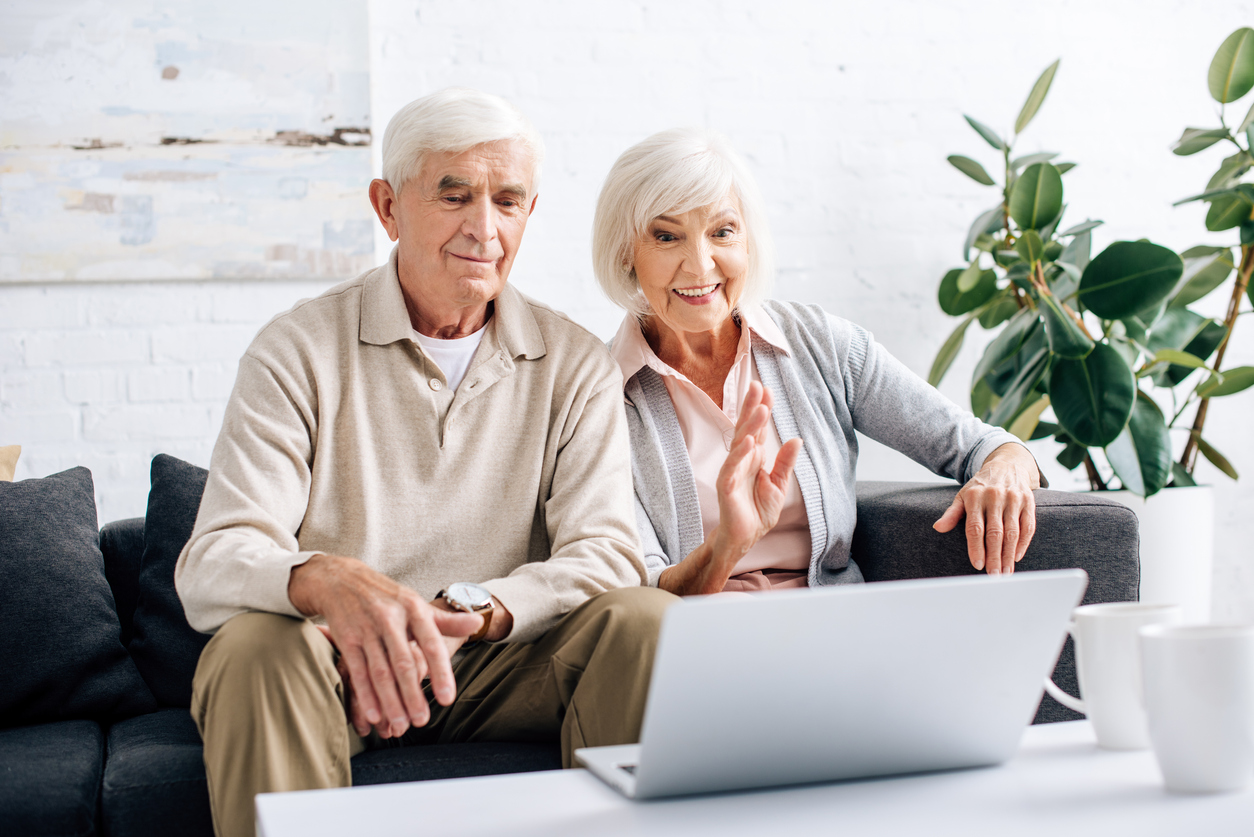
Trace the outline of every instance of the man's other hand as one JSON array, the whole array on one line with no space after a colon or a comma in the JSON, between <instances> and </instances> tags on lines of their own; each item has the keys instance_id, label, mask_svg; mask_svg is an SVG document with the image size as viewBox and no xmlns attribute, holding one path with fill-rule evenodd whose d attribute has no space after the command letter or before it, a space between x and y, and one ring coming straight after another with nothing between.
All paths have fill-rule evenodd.
<instances>
[{"instance_id":1,"label":"man's other hand","mask_svg":"<svg viewBox=\"0 0 1254 837\"><path fill-rule=\"evenodd\" d=\"M289 598L295 608L306 616L321 616L327 621L327 633L341 654L341 673L346 670L350 701L350 720L359 735L365 737L372 727L384 738L401 736L411 726L425 726L431 716L421 683L429 675L436 700L443 706L451 705L457 693L445 637L464 638L477 632L484 618L478 614L454 612L432 606L417 594L353 558L320 554L292 569L288 588Z\"/></svg>"}]
</instances>

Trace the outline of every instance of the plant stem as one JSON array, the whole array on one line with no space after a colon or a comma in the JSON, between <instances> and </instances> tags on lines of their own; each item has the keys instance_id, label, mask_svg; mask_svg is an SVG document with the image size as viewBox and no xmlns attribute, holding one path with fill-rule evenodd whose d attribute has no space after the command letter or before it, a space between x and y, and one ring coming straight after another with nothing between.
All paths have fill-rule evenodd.
<instances>
[{"instance_id":1,"label":"plant stem","mask_svg":"<svg viewBox=\"0 0 1254 837\"><path fill-rule=\"evenodd\" d=\"M1224 322L1225 332L1217 351L1213 369L1217 371L1222 370L1222 363L1238 314L1241 299L1245 295L1251 276L1254 271L1254 244L1242 245L1242 258ZM1191 432L1180 461L1181 466L1192 476L1196 464L1198 449L1197 441L1201 436L1208 410L1210 398L1202 398L1195 416Z\"/></svg>"},{"instance_id":2,"label":"plant stem","mask_svg":"<svg viewBox=\"0 0 1254 837\"><path fill-rule=\"evenodd\" d=\"M1091 490L1107 490L1108 486L1102 478L1095 465L1092 460L1090 453L1087 450L1083 461L1090 484Z\"/></svg>"}]
</instances>

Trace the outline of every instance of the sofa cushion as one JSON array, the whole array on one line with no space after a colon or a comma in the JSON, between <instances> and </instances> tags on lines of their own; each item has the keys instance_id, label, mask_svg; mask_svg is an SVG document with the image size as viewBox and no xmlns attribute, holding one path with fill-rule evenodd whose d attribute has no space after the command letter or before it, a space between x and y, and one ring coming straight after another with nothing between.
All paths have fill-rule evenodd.
<instances>
[{"instance_id":1,"label":"sofa cushion","mask_svg":"<svg viewBox=\"0 0 1254 837\"><path fill-rule=\"evenodd\" d=\"M0 483L0 667L5 685L0 690L0 727L70 719L128 717L155 709L154 700L120 641L120 628L98 541L94 488L90 471L81 466L46 478Z\"/></svg>"},{"instance_id":2,"label":"sofa cushion","mask_svg":"<svg viewBox=\"0 0 1254 837\"><path fill-rule=\"evenodd\" d=\"M143 837L162 834L212 837L213 833L200 736L187 709L169 708L115 724L109 729L101 806L104 831L111 837Z\"/></svg>"},{"instance_id":3,"label":"sofa cushion","mask_svg":"<svg viewBox=\"0 0 1254 837\"><path fill-rule=\"evenodd\" d=\"M351 766L354 786L559 769L563 766L559 744L511 742L476 742L472 743L440 744L381 748L362 753L352 759Z\"/></svg>"},{"instance_id":4,"label":"sofa cushion","mask_svg":"<svg viewBox=\"0 0 1254 837\"><path fill-rule=\"evenodd\" d=\"M104 749L104 734L96 721L73 720L0 730L0 833L37 837L48 835L93 835L98 833L96 822Z\"/></svg>"},{"instance_id":5,"label":"sofa cushion","mask_svg":"<svg viewBox=\"0 0 1254 837\"><path fill-rule=\"evenodd\" d=\"M207 476L206 470L165 454L158 454L151 463L151 484L144 527L144 545L139 577L139 593L133 620L133 639L128 647L141 673L162 706L186 707L190 705L192 680L200 653L209 638L189 626L174 584L174 570L179 554L191 535Z\"/></svg>"},{"instance_id":6,"label":"sofa cushion","mask_svg":"<svg viewBox=\"0 0 1254 837\"><path fill-rule=\"evenodd\" d=\"M188 710L171 708L115 724L109 730L102 800L104 831L112 837L139 837L152 834L213 835L200 737ZM561 758L558 744L494 743L481 743L388 747L362 753L352 759L353 784L361 785L485 775L561 768Z\"/></svg>"},{"instance_id":7,"label":"sofa cushion","mask_svg":"<svg viewBox=\"0 0 1254 837\"><path fill-rule=\"evenodd\" d=\"M122 645L129 645L133 634L133 619L139 591L139 572L144 546L144 518L131 518L106 524L101 528L99 541L104 560L106 577L113 593L121 630Z\"/></svg>"}]
</instances>

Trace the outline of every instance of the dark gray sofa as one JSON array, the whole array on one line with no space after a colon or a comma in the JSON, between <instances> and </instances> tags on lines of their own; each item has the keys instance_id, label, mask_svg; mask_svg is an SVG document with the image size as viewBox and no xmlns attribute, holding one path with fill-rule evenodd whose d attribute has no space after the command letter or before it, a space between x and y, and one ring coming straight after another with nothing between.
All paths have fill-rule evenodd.
<instances>
[{"instance_id":1,"label":"dark gray sofa","mask_svg":"<svg viewBox=\"0 0 1254 837\"><path fill-rule=\"evenodd\" d=\"M118 703L108 712L14 726L12 711L0 715L0 832L16 835L212 835L199 736L187 710L191 675L203 638L187 627L172 586L173 560L190 530L203 481L203 471L167 456L155 459L148 517L110 523L100 530L98 544L117 619L117 639L151 693ZM868 581L971 574L961 530L939 536L930 527L951 501L956 487L944 485L860 482L854 555ZM1084 568L1091 576L1085 602L1136 600L1139 582L1137 518L1127 508L1095 496L1043 490L1037 493L1038 531L1021 569ZM506 742L381 749L353 759L354 784L359 785L559 768L557 745ZM1074 666L1069 642L1054 673L1059 686L1076 693ZM1038 723L1079 717L1045 697L1036 717ZM0 540L5 536L4 495L0 492Z\"/></svg>"}]
</instances>

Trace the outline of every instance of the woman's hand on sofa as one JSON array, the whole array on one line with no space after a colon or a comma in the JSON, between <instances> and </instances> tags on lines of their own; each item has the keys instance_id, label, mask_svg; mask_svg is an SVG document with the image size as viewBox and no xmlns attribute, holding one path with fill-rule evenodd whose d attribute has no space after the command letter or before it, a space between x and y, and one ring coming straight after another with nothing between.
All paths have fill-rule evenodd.
<instances>
[{"instance_id":1,"label":"woman's hand on sofa","mask_svg":"<svg viewBox=\"0 0 1254 837\"><path fill-rule=\"evenodd\" d=\"M951 505L933 527L940 532L949 532L965 515L969 558L974 568L992 574L1013 573L1016 563L1022 559L1035 533L1036 523L1033 490L1040 487L1039 469L1033 455L1020 444L1008 443L1000 446L989 455L976 475L961 488Z\"/></svg>"}]
</instances>

